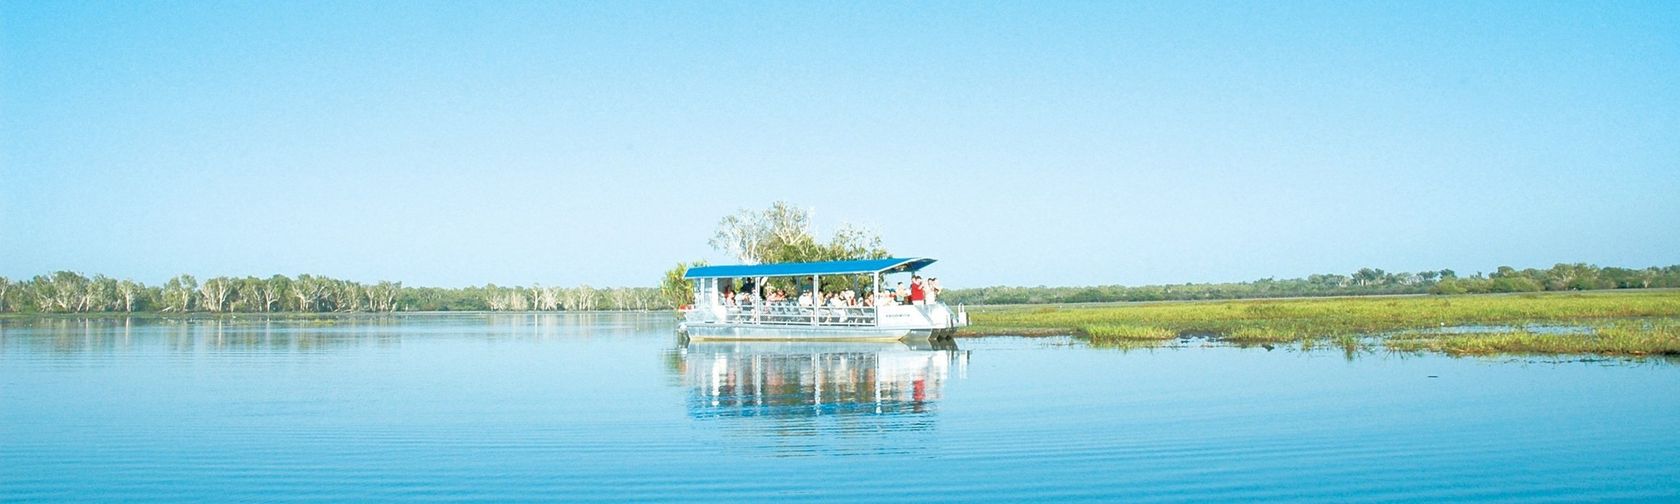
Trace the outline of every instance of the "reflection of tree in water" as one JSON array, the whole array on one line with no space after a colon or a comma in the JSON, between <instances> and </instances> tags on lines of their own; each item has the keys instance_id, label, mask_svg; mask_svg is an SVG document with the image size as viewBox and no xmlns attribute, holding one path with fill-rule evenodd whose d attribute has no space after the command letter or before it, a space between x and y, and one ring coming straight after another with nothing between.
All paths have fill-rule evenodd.
<instances>
[{"instance_id":1,"label":"reflection of tree in water","mask_svg":"<svg viewBox=\"0 0 1680 504\"><path fill-rule=\"evenodd\" d=\"M633 337L669 325L669 314L593 313L492 313L354 314L199 316L169 317L43 317L0 321L0 353L10 346L26 347L40 353L71 357L133 351L162 351L179 354L231 351L254 351L308 354L371 346L399 347L405 337L438 335L471 335L490 340L518 340L603 337Z\"/></svg>"},{"instance_id":2,"label":"reflection of tree in water","mask_svg":"<svg viewBox=\"0 0 1680 504\"><path fill-rule=\"evenodd\" d=\"M187 317L183 318L45 318L0 326L0 335L7 345L24 345L36 351L68 357L87 354L101 354L151 349L177 353L233 351L283 351L309 353L370 344L383 346L396 344L399 340L393 327L395 323L387 317L382 320L370 317L352 322L323 318L272 318L256 317L237 319Z\"/></svg>"},{"instance_id":3,"label":"reflection of tree in water","mask_svg":"<svg viewBox=\"0 0 1680 504\"><path fill-rule=\"evenodd\" d=\"M902 344L860 343L694 343L678 349L670 362L688 390L687 410L691 417L704 421L721 421L748 434L762 434L778 439L777 444L807 452L825 444L819 438L828 435L852 439L893 432L909 432L929 430L946 382L955 371L959 377L966 372L968 353L949 345L944 349L914 349ZM908 447L898 446L887 449L899 452Z\"/></svg>"},{"instance_id":4,"label":"reflection of tree in water","mask_svg":"<svg viewBox=\"0 0 1680 504\"><path fill-rule=\"evenodd\" d=\"M499 313L482 314L490 332L487 336L509 336L518 338L531 337L541 339L558 338L637 337L651 331L665 331L674 319L666 312L653 313L643 312L545 312Z\"/></svg>"}]
</instances>

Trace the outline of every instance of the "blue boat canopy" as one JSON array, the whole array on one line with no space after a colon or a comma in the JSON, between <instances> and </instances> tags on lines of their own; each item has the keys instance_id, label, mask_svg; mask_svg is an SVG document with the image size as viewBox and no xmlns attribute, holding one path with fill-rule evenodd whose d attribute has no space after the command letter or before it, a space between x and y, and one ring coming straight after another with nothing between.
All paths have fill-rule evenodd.
<instances>
[{"instance_id":1,"label":"blue boat canopy","mask_svg":"<svg viewBox=\"0 0 1680 504\"><path fill-rule=\"evenodd\" d=\"M754 265L730 265L698 267L687 269L684 279L720 278L771 277L912 272L923 269L937 260L929 258L884 258L840 261L766 264Z\"/></svg>"}]
</instances>

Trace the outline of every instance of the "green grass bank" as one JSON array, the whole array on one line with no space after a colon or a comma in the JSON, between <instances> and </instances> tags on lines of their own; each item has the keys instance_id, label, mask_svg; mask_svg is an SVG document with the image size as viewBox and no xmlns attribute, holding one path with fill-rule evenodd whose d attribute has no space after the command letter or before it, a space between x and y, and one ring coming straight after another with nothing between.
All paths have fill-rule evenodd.
<instances>
[{"instance_id":1,"label":"green grass bank","mask_svg":"<svg viewBox=\"0 0 1680 504\"><path fill-rule=\"evenodd\" d=\"M1134 347L1195 334L1240 344L1338 345L1350 349L1374 345L1397 351L1441 352L1456 355L1535 354L1588 354L1617 356L1680 355L1680 290L1642 290L1517 294L1294 299L1082 305L970 307L971 326L959 331L958 336L1068 334L1089 339L1093 344Z\"/></svg>"}]
</instances>

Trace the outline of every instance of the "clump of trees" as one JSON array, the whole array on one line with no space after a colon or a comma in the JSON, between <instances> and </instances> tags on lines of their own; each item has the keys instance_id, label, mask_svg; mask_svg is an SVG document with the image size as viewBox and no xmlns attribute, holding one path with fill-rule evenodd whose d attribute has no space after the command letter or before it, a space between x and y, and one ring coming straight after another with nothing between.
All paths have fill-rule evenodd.
<instances>
[{"instance_id":1,"label":"clump of trees","mask_svg":"<svg viewBox=\"0 0 1680 504\"><path fill-rule=\"evenodd\" d=\"M808 211L784 201L777 201L765 210L742 209L721 219L709 244L715 249L726 254L747 265L776 263L830 261L890 257L879 235L870 230L849 224L842 224L827 241L819 241ZM660 289L670 304L680 306L692 304L692 282L682 278L689 267L703 266L704 262L679 263L665 273ZM844 278L824 286L826 291L860 283L861 278ZM792 279L779 278L768 281L768 285L789 290L797 289Z\"/></svg>"},{"instance_id":2,"label":"clump of trees","mask_svg":"<svg viewBox=\"0 0 1680 504\"><path fill-rule=\"evenodd\" d=\"M1442 294L1528 292L1567 290L1648 288L1680 288L1680 265L1634 269L1612 267L1604 268L1582 263L1557 265L1549 269L1515 269L1504 265L1485 277L1481 272L1464 278L1449 269L1408 273L1391 273L1381 269L1365 268L1351 274L1317 274L1302 278L1280 280L1269 278L1248 282L1134 286L1109 285L1082 287L1020 287L1004 286L945 290L940 299L948 303L983 304L1017 304L1184 300L1244 299L1253 298L1417 294Z\"/></svg>"},{"instance_id":3,"label":"clump of trees","mask_svg":"<svg viewBox=\"0 0 1680 504\"><path fill-rule=\"evenodd\" d=\"M842 224L827 242L818 242L808 211L783 201L776 201L767 209L758 211L743 209L722 219L714 236L709 243L714 248L738 259L741 264L750 264L825 261L889 257L880 237L871 231L848 224Z\"/></svg>"},{"instance_id":4,"label":"clump of trees","mask_svg":"<svg viewBox=\"0 0 1680 504\"><path fill-rule=\"evenodd\" d=\"M1440 280L1431 288L1431 292L1439 294L1557 291L1570 290L1626 289L1649 288L1669 288L1680 287L1680 265L1639 269L1612 267L1603 268L1583 263L1559 264L1544 270L1531 268L1520 270L1507 266L1502 266L1487 276L1477 275L1467 278L1453 278Z\"/></svg>"},{"instance_id":5,"label":"clump of trees","mask_svg":"<svg viewBox=\"0 0 1680 504\"><path fill-rule=\"evenodd\" d=\"M200 281L192 275L179 275L158 286L98 275L90 278L74 272L62 271L16 282L0 276L0 312L69 313L118 312L205 313L315 313L478 310L513 311L653 310L671 308L656 288L616 288L520 286L504 287L492 285L454 289L403 286L401 282L382 281L368 284L313 275L257 277L214 277Z\"/></svg>"}]
</instances>

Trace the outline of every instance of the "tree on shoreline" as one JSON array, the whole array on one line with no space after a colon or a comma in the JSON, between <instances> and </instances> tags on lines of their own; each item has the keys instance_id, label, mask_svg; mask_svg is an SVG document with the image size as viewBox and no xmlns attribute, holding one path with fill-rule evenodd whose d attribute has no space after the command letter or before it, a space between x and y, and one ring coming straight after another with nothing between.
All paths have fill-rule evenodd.
<instances>
[{"instance_id":1,"label":"tree on shoreline","mask_svg":"<svg viewBox=\"0 0 1680 504\"><path fill-rule=\"evenodd\" d=\"M197 288L197 280L191 275L183 274L170 279L162 289L160 298L163 302L162 311L184 313L192 309L193 293Z\"/></svg>"},{"instance_id":2,"label":"tree on shoreline","mask_svg":"<svg viewBox=\"0 0 1680 504\"><path fill-rule=\"evenodd\" d=\"M660 287L660 294L664 301L672 306L679 307L694 304L693 281L684 278L688 269L707 265L703 260L687 263L679 262L671 269L666 272Z\"/></svg>"},{"instance_id":3,"label":"tree on shoreline","mask_svg":"<svg viewBox=\"0 0 1680 504\"><path fill-rule=\"evenodd\" d=\"M57 313L118 312L149 312L173 314L208 313L339 313L356 312L518 310L552 311L569 310L644 310L665 308L657 288L635 287L596 289L583 284L575 288L547 287L498 287L493 285L455 289L404 287L401 282L382 281L368 284L313 275L257 277L213 277L200 281L192 275L177 275L161 286L149 286L130 280L119 280L99 275L89 278L75 272L57 272L16 283L0 276L0 312Z\"/></svg>"}]
</instances>

